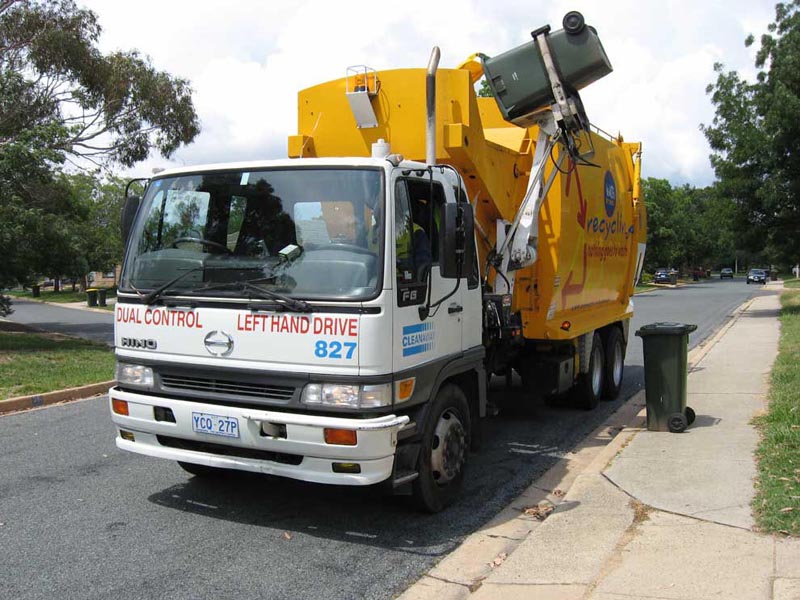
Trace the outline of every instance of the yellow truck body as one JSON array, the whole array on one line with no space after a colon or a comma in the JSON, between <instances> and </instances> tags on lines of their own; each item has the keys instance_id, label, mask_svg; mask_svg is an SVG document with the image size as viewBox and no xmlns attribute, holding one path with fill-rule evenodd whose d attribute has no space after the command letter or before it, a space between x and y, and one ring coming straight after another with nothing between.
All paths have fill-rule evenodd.
<instances>
[{"instance_id":1,"label":"yellow truck body","mask_svg":"<svg viewBox=\"0 0 800 600\"><path fill-rule=\"evenodd\" d=\"M646 215L639 184L641 145L592 131L589 139L594 152L582 151L591 164L576 164L567 157L555 174L539 215L537 261L516 272L511 311L521 315L523 337L532 340L569 340L632 316L631 298L644 251L646 235ZM496 245L497 220L512 221L520 207L529 183L539 127L523 128L504 121L493 98L476 96L474 63L466 63L461 69L439 69L436 74L436 162L452 165L462 174L475 214L480 268L486 269L486 256ZM352 78L341 78L300 91L298 98L298 134L289 138L289 157L370 156L372 145L381 138L406 159L426 161L425 69L381 70L370 83L376 91L371 101L378 126L359 129L346 96L358 82ZM562 148L559 144L545 168L545 181L552 175Z\"/></svg>"}]
</instances>

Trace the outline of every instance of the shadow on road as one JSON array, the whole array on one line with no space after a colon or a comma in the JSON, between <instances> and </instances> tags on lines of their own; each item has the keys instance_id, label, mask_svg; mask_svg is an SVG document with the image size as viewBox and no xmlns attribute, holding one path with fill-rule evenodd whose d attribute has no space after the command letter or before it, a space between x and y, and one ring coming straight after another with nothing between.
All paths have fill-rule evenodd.
<instances>
[{"instance_id":1,"label":"shadow on road","mask_svg":"<svg viewBox=\"0 0 800 600\"><path fill-rule=\"evenodd\" d=\"M480 452L472 453L463 490L457 502L442 513L432 515L416 511L407 497L387 496L382 486L367 488L314 484L276 477L234 472L212 479L193 477L176 470L176 484L148 496L150 502L170 509L267 529L275 536L303 534L320 538L379 547L425 556L438 556L452 551L465 536L483 526L540 476L564 457L583 439L588 446L605 444L603 440L587 438L588 434L625 402L621 399L602 403L592 412L565 406L548 406L540 401L532 402L518 384L509 388L497 377L493 382L490 396L506 407L499 415L483 421L483 444ZM621 397L628 398L641 388L642 366L626 368L626 386Z\"/></svg>"}]
</instances>

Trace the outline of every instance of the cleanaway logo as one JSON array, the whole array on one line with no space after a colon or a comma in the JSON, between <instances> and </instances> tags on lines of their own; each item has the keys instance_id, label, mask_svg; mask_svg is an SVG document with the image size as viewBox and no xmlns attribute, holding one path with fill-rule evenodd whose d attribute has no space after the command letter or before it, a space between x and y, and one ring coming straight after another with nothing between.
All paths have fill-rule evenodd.
<instances>
[{"instance_id":1,"label":"cleanaway logo","mask_svg":"<svg viewBox=\"0 0 800 600\"><path fill-rule=\"evenodd\" d=\"M404 357L426 352L433 349L435 340L435 331L432 322L413 325L403 327L402 332L402 353Z\"/></svg>"}]
</instances>

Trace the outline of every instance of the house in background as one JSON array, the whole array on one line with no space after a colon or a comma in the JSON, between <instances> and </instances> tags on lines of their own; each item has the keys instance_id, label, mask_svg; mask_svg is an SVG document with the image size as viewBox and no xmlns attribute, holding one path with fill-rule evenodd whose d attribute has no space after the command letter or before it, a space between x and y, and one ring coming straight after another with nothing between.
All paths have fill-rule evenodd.
<instances>
[{"instance_id":1,"label":"house in background","mask_svg":"<svg viewBox=\"0 0 800 600\"><path fill-rule=\"evenodd\" d=\"M94 271L89 273L87 276L88 287L110 288L116 286L120 276L121 265L117 265L114 270L105 272Z\"/></svg>"}]
</instances>

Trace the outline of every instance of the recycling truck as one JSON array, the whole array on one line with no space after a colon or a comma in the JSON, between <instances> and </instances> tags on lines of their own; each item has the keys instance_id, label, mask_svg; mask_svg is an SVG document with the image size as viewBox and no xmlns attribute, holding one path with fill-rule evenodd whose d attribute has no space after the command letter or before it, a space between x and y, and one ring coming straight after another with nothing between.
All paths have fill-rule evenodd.
<instances>
[{"instance_id":1,"label":"recycling truck","mask_svg":"<svg viewBox=\"0 0 800 600\"><path fill-rule=\"evenodd\" d=\"M439 511L456 497L487 411L487 386L491 376L518 373L529 398L566 398L586 409L620 394L633 297L644 255L646 222L639 182L641 146L604 133L589 124L578 91L612 70L597 34L578 13L568 13L559 31L535 30L529 42L497 56L475 55L454 69L440 69L436 47L426 68L377 71L365 66L349 67L344 77L303 90L298 95L298 133L288 138L288 159L219 164L165 170L148 180L141 196L127 196L122 219L126 249L115 312L116 384L108 394L119 449L175 461L197 477L234 469L327 484L376 485L410 496L426 511ZM474 88L483 77L492 95L479 98Z\"/></svg>"}]
</instances>

